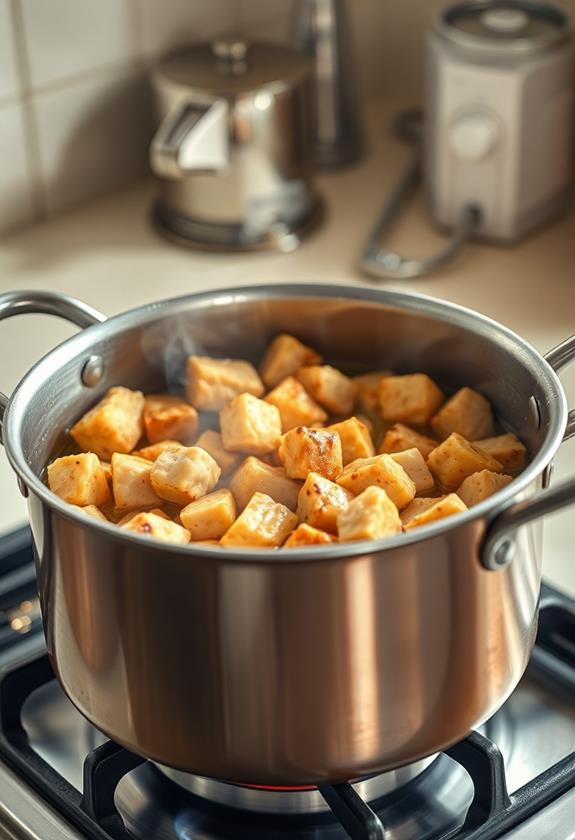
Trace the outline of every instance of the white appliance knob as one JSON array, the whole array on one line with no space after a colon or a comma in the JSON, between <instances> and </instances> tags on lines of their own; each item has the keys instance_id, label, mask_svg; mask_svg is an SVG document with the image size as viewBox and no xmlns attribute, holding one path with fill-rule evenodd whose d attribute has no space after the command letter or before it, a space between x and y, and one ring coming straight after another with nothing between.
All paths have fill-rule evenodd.
<instances>
[{"instance_id":1,"label":"white appliance knob","mask_svg":"<svg viewBox=\"0 0 575 840\"><path fill-rule=\"evenodd\" d=\"M460 117L452 124L449 134L450 147L454 154L465 160L480 160L488 155L496 145L499 138L499 128L497 122L487 114L468 114Z\"/></svg>"}]
</instances>

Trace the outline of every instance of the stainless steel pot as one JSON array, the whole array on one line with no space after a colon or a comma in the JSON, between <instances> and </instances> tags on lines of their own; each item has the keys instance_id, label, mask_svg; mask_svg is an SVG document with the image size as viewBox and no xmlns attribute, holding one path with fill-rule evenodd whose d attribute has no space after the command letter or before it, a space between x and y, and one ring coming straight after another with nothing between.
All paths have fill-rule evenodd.
<instances>
[{"instance_id":1,"label":"stainless steel pot","mask_svg":"<svg viewBox=\"0 0 575 840\"><path fill-rule=\"evenodd\" d=\"M575 356L575 336L544 358L505 328L473 312L424 297L347 287L302 285L239 289L200 294L146 306L109 319L73 299L46 293L16 293L0 296L0 319L23 312L51 312L87 328L48 354L21 381L9 402L2 398L4 444L28 503L37 556L38 580L49 653L64 689L83 714L109 736L135 752L183 770L236 782L281 785L343 780L409 763L451 744L494 713L514 687L526 666L536 630L541 556L539 516L575 502L575 479L543 491L550 463L562 440L575 432L575 412L568 415L564 393L555 371ZM424 369L449 387L465 383L480 389L527 445L532 459L523 473L503 491L459 516L383 541L277 552L165 546L81 515L52 495L42 481L44 467L64 443L66 428L113 384L156 390L177 376L178 364L193 349L257 359L271 336L287 330L314 344L329 359L352 368L387 366L404 371Z\"/></svg>"}]
</instances>

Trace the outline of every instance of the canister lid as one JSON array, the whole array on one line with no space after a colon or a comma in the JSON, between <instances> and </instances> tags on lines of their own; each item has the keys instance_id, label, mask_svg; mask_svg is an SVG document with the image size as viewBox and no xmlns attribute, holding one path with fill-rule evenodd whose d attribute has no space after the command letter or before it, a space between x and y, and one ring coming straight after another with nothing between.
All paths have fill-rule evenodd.
<instances>
[{"instance_id":1,"label":"canister lid","mask_svg":"<svg viewBox=\"0 0 575 840\"><path fill-rule=\"evenodd\" d=\"M503 50L515 52L531 52L547 48L565 39L571 32L571 25L568 15L558 6L526 0L485 0L481 2L460 2L443 9L437 18L436 27L443 36L463 46Z\"/></svg>"},{"instance_id":2,"label":"canister lid","mask_svg":"<svg viewBox=\"0 0 575 840\"><path fill-rule=\"evenodd\" d=\"M307 75L310 69L309 60L287 47L263 43L251 43L242 38L226 37L207 43L191 46L170 56L159 63L154 72L155 77L180 86L215 95L235 95L269 86L291 87Z\"/></svg>"}]
</instances>

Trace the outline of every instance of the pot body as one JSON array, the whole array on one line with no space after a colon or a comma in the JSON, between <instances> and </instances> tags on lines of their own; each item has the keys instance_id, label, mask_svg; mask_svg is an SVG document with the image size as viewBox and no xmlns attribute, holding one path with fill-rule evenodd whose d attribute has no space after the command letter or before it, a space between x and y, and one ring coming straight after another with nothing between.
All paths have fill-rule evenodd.
<instances>
[{"instance_id":1,"label":"pot body","mask_svg":"<svg viewBox=\"0 0 575 840\"><path fill-rule=\"evenodd\" d=\"M561 438L566 410L559 382L537 353L496 325L426 299L380 292L302 286L300 291L270 288L195 296L137 310L85 331L55 350L24 379L13 396L3 428L9 457L29 489L30 515L37 553L39 586L49 652L64 690L86 717L117 742L152 759L194 773L245 783L283 785L348 779L412 762L460 739L498 708L522 676L534 641L540 580L540 524L523 525L517 533L517 555L509 566L493 573L480 564L480 542L498 506L485 503L454 520L388 541L282 553L181 549L130 536L72 511L49 494L36 478L62 445L66 428L114 383L154 390L178 383L187 353L203 352L257 359L271 337L286 330L315 345L329 361L356 370L389 366L399 371L424 369L448 387L465 384L480 388L526 443L534 461L507 491L513 499L532 497L541 487L545 468ZM88 356L99 355L105 373L95 388L83 385L80 374ZM531 396L539 407L538 415L528 409Z\"/></svg>"}]
</instances>

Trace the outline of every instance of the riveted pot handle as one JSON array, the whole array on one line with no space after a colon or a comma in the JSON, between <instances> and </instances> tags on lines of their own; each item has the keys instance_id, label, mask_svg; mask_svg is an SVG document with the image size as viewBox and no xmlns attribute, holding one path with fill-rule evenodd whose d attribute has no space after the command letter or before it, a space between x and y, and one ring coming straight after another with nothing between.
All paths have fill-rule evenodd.
<instances>
[{"instance_id":1,"label":"riveted pot handle","mask_svg":"<svg viewBox=\"0 0 575 840\"><path fill-rule=\"evenodd\" d=\"M498 570L509 564L514 556L516 547L515 535L518 528L542 516L552 513L570 505L575 505L575 477L545 491L534 498L511 505L489 526L481 550L481 562L488 570ZM549 365L557 372L575 360L575 335L567 339L549 352L545 357ZM575 436L575 408L569 412L563 441Z\"/></svg>"},{"instance_id":2,"label":"riveted pot handle","mask_svg":"<svg viewBox=\"0 0 575 840\"><path fill-rule=\"evenodd\" d=\"M21 314L48 314L65 319L83 328L105 321L107 317L91 306L71 297L66 295L42 291L14 291L0 295L0 321ZM0 444L2 440L3 417L8 404L8 397L0 391Z\"/></svg>"}]
</instances>

